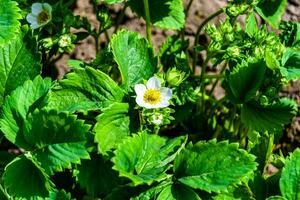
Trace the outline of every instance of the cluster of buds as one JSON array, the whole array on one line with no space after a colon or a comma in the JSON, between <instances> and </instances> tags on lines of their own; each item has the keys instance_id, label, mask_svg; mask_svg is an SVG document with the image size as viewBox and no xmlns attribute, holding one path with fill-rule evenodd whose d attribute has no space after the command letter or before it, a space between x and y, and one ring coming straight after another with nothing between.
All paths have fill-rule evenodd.
<instances>
[{"instance_id":1,"label":"cluster of buds","mask_svg":"<svg viewBox=\"0 0 300 200\"><path fill-rule=\"evenodd\" d=\"M205 30L205 31L209 36L212 39L208 48L210 52L217 52L221 50L222 49L227 48L227 46L231 44L235 39L236 30L236 27L232 26L228 19L221 23L219 28L215 28L217 27L214 25L208 24Z\"/></svg>"},{"instance_id":2,"label":"cluster of buds","mask_svg":"<svg viewBox=\"0 0 300 200\"><path fill-rule=\"evenodd\" d=\"M96 16L101 25L101 28L102 30L106 30L112 27L113 23L112 22L109 14L109 10L105 7L95 10L97 11L97 15Z\"/></svg>"},{"instance_id":3,"label":"cluster of buds","mask_svg":"<svg viewBox=\"0 0 300 200\"><path fill-rule=\"evenodd\" d=\"M53 39L49 37L41 40L41 43L44 49L48 52L53 48L55 48L61 53L67 52L71 52L74 48L75 46L74 42L76 41L76 36L72 34L65 34Z\"/></svg>"},{"instance_id":4,"label":"cluster of buds","mask_svg":"<svg viewBox=\"0 0 300 200\"><path fill-rule=\"evenodd\" d=\"M164 108L162 109L148 110L143 110L143 114L142 112L143 117L147 123L153 126L158 127L170 124L173 119L175 118L170 115L175 112L175 110L170 108Z\"/></svg>"},{"instance_id":5,"label":"cluster of buds","mask_svg":"<svg viewBox=\"0 0 300 200\"><path fill-rule=\"evenodd\" d=\"M241 2L243 3L233 4L229 4L229 6L227 6L226 11L227 15L231 17L236 17L240 15L245 14L249 7L249 4L245 2Z\"/></svg>"}]
</instances>

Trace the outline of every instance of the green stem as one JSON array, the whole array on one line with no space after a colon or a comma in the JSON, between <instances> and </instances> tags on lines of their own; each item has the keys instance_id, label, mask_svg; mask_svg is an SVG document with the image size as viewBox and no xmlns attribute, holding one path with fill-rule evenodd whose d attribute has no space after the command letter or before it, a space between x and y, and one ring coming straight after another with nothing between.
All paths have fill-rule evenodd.
<instances>
[{"instance_id":1,"label":"green stem","mask_svg":"<svg viewBox=\"0 0 300 200\"><path fill-rule=\"evenodd\" d=\"M99 36L97 32L94 36L95 41L95 45L96 55L98 54L99 50Z\"/></svg>"},{"instance_id":2,"label":"green stem","mask_svg":"<svg viewBox=\"0 0 300 200\"><path fill-rule=\"evenodd\" d=\"M225 62L221 69L219 76L218 76L213 85L212 88L209 93L209 96L212 97L214 91L220 79L220 78L225 77L221 74L225 71L227 64L227 62Z\"/></svg>"},{"instance_id":3,"label":"green stem","mask_svg":"<svg viewBox=\"0 0 300 200\"><path fill-rule=\"evenodd\" d=\"M190 0L185 11L185 17L187 18L188 17L188 13L190 9L193 2L193 0Z\"/></svg>"},{"instance_id":4,"label":"green stem","mask_svg":"<svg viewBox=\"0 0 300 200\"><path fill-rule=\"evenodd\" d=\"M111 42L110 41L110 37L107 30L104 31L104 32L106 40L107 40L107 43Z\"/></svg>"},{"instance_id":5,"label":"green stem","mask_svg":"<svg viewBox=\"0 0 300 200\"><path fill-rule=\"evenodd\" d=\"M233 110L230 118L229 131L230 131L234 123L234 121L237 111L237 107L238 106L234 105L234 109Z\"/></svg>"},{"instance_id":6,"label":"green stem","mask_svg":"<svg viewBox=\"0 0 300 200\"><path fill-rule=\"evenodd\" d=\"M208 65L210 58L209 52L206 58L202 67L200 77L201 90L202 96L201 94L202 102L202 112L204 115L205 111L205 96L204 98L205 92L205 86L204 82L206 69Z\"/></svg>"},{"instance_id":7,"label":"green stem","mask_svg":"<svg viewBox=\"0 0 300 200\"><path fill-rule=\"evenodd\" d=\"M221 9L211 15L202 22L198 28L196 33L195 38L194 47L196 47L197 46L199 42L199 38L202 31L206 24L211 20L219 15L223 13L223 9ZM198 52L194 50L193 53L193 70L195 73L195 70L198 58L197 60L197 58Z\"/></svg>"},{"instance_id":8,"label":"green stem","mask_svg":"<svg viewBox=\"0 0 300 200\"><path fill-rule=\"evenodd\" d=\"M147 38L149 42L150 45L153 46L152 43L152 37L151 28L151 24L150 19L151 21L150 15L149 4L148 0L143 0L144 6L145 15L146 19L146 28Z\"/></svg>"}]
</instances>

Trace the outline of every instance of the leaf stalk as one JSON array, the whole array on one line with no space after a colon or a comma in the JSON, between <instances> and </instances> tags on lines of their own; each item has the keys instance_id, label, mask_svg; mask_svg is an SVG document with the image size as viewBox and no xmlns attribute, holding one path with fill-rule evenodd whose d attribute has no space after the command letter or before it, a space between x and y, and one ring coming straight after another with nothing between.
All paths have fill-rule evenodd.
<instances>
[{"instance_id":1,"label":"leaf stalk","mask_svg":"<svg viewBox=\"0 0 300 200\"><path fill-rule=\"evenodd\" d=\"M151 21L149 6L149 1L147 0L143 0L144 6L145 15L146 21L146 32L148 41L152 48L152 45L153 47L152 40L151 24L151 23L150 19Z\"/></svg>"}]
</instances>

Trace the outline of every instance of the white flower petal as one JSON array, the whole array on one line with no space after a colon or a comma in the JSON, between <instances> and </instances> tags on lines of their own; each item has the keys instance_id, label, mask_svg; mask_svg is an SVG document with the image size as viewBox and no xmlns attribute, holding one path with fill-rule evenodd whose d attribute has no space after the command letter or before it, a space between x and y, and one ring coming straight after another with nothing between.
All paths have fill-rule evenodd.
<instances>
[{"instance_id":1,"label":"white flower petal","mask_svg":"<svg viewBox=\"0 0 300 200\"><path fill-rule=\"evenodd\" d=\"M36 22L32 22L34 23L31 23L30 27L33 29L36 29L40 27L40 25Z\"/></svg>"},{"instance_id":2,"label":"white flower petal","mask_svg":"<svg viewBox=\"0 0 300 200\"><path fill-rule=\"evenodd\" d=\"M142 95L143 96L146 90L146 86L142 84L139 84L135 85L134 89L136 94L138 95Z\"/></svg>"},{"instance_id":3,"label":"white flower petal","mask_svg":"<svg viewBox=\"0 0 300 200\"><path fill-rule=\"evenodd\" d=\"M168 101L169 100L172 98L172 90L166 87L162 87L161 89L160 87L160 91L163 98Z\"/></svg>"},{"instance_id":4,"label":"white flower petal","mask_svg":"<svg viewBox=\"0 0 300 200\"><path fill-rule=\"evenodd\" d=\"M32 14L37 15L43 10L43 4L41 3L36 3L32 4L31 10L32 8Z\"/></svg>"},{"instance_id":5,"label":"white flower petal","mask_svg":"<svg viewBox=\"0 0 300 200\"><path fill-rule=\"evenodd\" d=\"M170 105L169 101L164 101L166 100L162 101L154 106L156 107L154 108L164 108L169 106Z\"/></svg>"},{"instance_id":6,"label":"white flower petal","mask_svg":"<svg viewBox=\"0 0 300 200\"><path fill-rule=\"evenodd\" d=\"M52 12L52 7L47 3L43 3L43 9L49 12L48 13L50 16Z\"/></svg>"},{"instance_id":7,"label":"white flower petal","mask_svg":"<svg viewBox=\"0 0 300 200\"><path fill-rule=\"evenodd\" d=\"M34 23L37 23L37 19L36 16L35 16L30 13L30 15L29 13L26 17L27 22L32 23L30 24Z\"/></svg>"},{"instance_id":8,"label":"white flower petal","mask_svg":"<svg viewBox=\"0 0 300 200\"><path fill-rule=\"evenodd\" d=\"M146 104L142 96L138 96L137 98L136 96L136 102L139 106L144 107L145 107L145 103Z\"/></svg>"},{"instance_id":9,"label":"white flower petal","mask_svg":"<svg viewBox=\"0 0 300 200\"><path fill-rule=\"evenodd\" d=\"M150 89L157 89L161 87L161 84L159 80L155 77L151 77L147 82L147 88Z\"/></svg>"},{"instance_id":10,"label":"white flower petal","mask_svg":"<svg viewBox=\"0 0 300 200\"><path fill-rule=\"evenodd\" d=\"M157 108L156 107L156 105L152 105L152 104L145 103L143 107L149 109Z\"/></svg>"}]
</instances>

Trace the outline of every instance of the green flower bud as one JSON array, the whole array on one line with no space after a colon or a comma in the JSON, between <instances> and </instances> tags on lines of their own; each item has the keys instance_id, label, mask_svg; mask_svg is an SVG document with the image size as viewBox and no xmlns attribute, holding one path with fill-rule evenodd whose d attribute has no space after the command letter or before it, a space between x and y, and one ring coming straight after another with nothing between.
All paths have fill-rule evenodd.
<instances>
[{"instance_id":1,"label":"green flower bud","mask_svg":"<svg viewBox=\"0 0 300 200\"><path fill-rule=\"evenodd\" d=\"M52 38L46 38L41 41L42 42L42 46L46 49L48 50L52 48L53 44L53 42Z\"/></svg>"},{"instance_id":2,"label":"green flower bud","mask_svg":"<svg viewBox=\"0 0 300 200\"><path fill-rule=\"evenodd\" d=\"M260 56L264 55L264 48L259 46L256 46L254 50L254 54L259 57L262 57Z\"/></svg>"},{"instance_id":3,"label":"green flower bud","mask_svg":"<svg viewBox=\"0 0 300 200\"><path fill-rule=\"evenodd\" d=\"M170 86L174 87L178 86L185 80L187 76L185 72L177 70L176 68L172 68L168 70L166 74L166 79Z\"/></svg>"},{"instance_id":4,"label":"green flower bud","mask_svg":"<svg viewBox=\"0 0 300 200\"><path fill-rule=\"evenodd\" d=\"M266 95L270 97L272 97L276 96L277 92L277 91L275 87L269 87L266 92Z\"/></svg>"},{"instance_id":5,"label":"green flower bud","mask_svg":"<svg viewBox=\"0 0 300 200\"><path fill-rule=\"evenodd\" d=\"M268 105L269 101L267 96L263 95L259 98L259 102L262 104L260 105Z\"/></svg>"},{"instance_id":6,"label":"green flower bud","mask_svg":"<svg viewBox=\"0 0 300 200\"><path fill-rule=\"evenodd\" d=\"M221 50L222 46L221 43L217 42L214 42L210 43L210 44L208 48L210 52L213 52Z\"/></svg>"},{"instance_id":7,"label":"green flower bud","mask_svg":"<svg viewBox=\"0 0 300 200\"><path fill-rule=\"evenodd\" d=\"M239 3L241 4L231 4L226 8L226 12L228 16L235 17L236 17L245 13L247 10L249 6L250 5L248 5L244 3Z\"/></svg>"},{"instance_id":8,"label":"green flower bud","mask_svg":"<svg viewBox=\"0 0 300 200\"><path fill-rule=\"evenodd\" d=\"M240 56L240 51L239 47L235 46L227 48L226 53L226 54L228 57L232 57L235 58Z\"/></svg>"},{"instance_id":9,"label":"green flower bud","mask_svg":"<svg viewBox=\"0 0 300 200\"><path fill-rule=\"evenodd\" d=\"M100 9L97 9L97 18L99 21L103 30L106 30L110 28L113 24L110 18L109 11L107 8L104 7Z\"/></svg>"},{"instance_id":10,"label":"green flower bud","mask_svg":"<svg viewBox=\"0 0 300 200\"><path fill-rule=\"evenodd\" d=\"M219 32L214 24L211 25L210 23L209 26L208 24L205 30L206 32L213 41L221 41L223 37L222 36L220 32Z\"/></svg>"}]
</instances>

